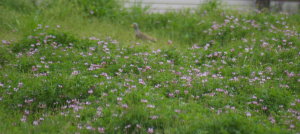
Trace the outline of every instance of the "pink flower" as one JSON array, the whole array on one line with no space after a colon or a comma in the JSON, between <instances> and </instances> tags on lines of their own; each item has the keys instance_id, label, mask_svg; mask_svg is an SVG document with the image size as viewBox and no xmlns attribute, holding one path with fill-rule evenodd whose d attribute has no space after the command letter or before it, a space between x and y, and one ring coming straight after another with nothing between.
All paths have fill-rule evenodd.
<instances>
[{"instance_id":1,"label":"pink flower","mask_svg":"<svg viewBox=\"0 0 300 134\"><path fill-rule=\"evenodd\" d=\"M104 133L104 128L102 127L98 127L99 134L100 133Z\"/></svg>"},{"instance_id":2,"label":"pink flower","mask_svg":"<svg viewBox=\"0 0 300 134\"><path fill-rule=\"evenodd\" d=\"M108 94L107 93L103 93L103 96L107 96Z\"/></svg>"},{"instance_id":3,"label":"pink flower","mask_svg":"<svg viewBox=\"0 0 300 134\"><path fill-rule=\"evenodd\" d=\"M27 115L29 114L29 110L25 110L24 114Z\"/></svg>"},{"instance_id":4,"label":"pink flower","mask_svg":"<svg viewBox=\"0 0 300 134\"><path fill-rule=\"evenodd\" d=\"M251 113L250 112L246 112L246 116L251 116Z\"/></svg>"},{"instance_id":5,"label":"pink flower","mask_svg":"<svg viewBox=\"0 0 300 134\"><path fill-rule=\"evenodd\" d=\"M78 71L73 71L71 75L78 75Z\"/></svg>"},{"instance_id":6,"label":"pink flower","mask_svg":"<svg viewBox=\"0 0 300 134\"><path fill-rule=\"evenodd\" d=\"M22 122L26 122L27 118L24 114L23 117L21 119Z\"/></svg>"},{"instance_id":7,"label":"pink flower","mask_svg":"<svg viewBox=\"0 0 300 134\"><path fill-rule=\"evenodd\" d=\"M93 90L88 90L88 93L91 94L93 93Z\"/></svg>"},{"instance_id":8,"label":"pink flower","mask_svg":"<svg viewBox=\"0 0 300 134\"><path fill-rule=\"evenodd\" d=\"M18 87L21 88L23 85L23 83L19 83Z\"/></svg>"},{"instance_id":9,"label":"pink flower","mask_svg":"<svg viewBox=\"0 0 300 134\"><path fill-rule=\"evenodd\" d=\"M33 121L33 125L38 125L38 121Z\"/></svg>"},{"instance_id":10,"label":"pink flower","mask_svg":"<svg viewBox=\"0 0 300 134\"><path fill-rule=\"evenodd\" d=\"M153 128L148 128L147 132L150 133L154 133L154 132Z\"/></svg>"},{"instance_id":11,"label":"pink flower","mask_svg":"<svg viewBox=\"0 0 300 134\"><path fill-rule=\"evenodd\" d=\"M32 66L32 71L37 71L37 70L35 66Z\"/></svg>"},{"instance_id":12,"label":"pink flower","mask_svg":"<svg viewBox=\"0 0 300 134\"><path fill-rule=\"evenodd\" d=\"M261 110L267 110L267 107L265 106L261 108L263 109Z\"/></svg>"},{"instance_id":13,"label":"pink flower","mask_svg":"<svg viewBox=\"0 0 300 134\"><path fill-rule=\"evenodd\" d=\"M181 72L177 72L177 75L181 76Z\"/></svg>"},{"instance_id":14,"label":"pink flower","mask_svg":"<svg viewBox=\"0 0 300 134\"><path fill-rule=\"evenodd\" d=\"M129 107L128 106L127 104L123 104L122 107L123 108L125 109Z\"/></svg>"},{"instance_id":15,"label":"pink flower","mask_svg":"<svg viewBox=\"0 0 300 134\"><path fill-rule=\"evenodd\" d=\"M168 44L172 44L172 40L171 42L169 39Z\"/></svg>"},{"instance_id":16,"label":"pink flower","mask_svg":"<svg viewBox=\"0 0 300 134\"><path fill-rule=\"evenodd\" d=\"M2 43L5 44L7 43L6 40L2 40Z\"/></svg>"}]
</instances>

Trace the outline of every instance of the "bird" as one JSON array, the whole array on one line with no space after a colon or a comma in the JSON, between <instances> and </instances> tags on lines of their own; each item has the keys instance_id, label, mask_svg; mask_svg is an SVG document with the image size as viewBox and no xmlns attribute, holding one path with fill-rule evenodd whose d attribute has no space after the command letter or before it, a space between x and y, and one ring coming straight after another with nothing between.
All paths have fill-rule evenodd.
<instances>
[{"instance_id":1,"label":"bird","mask_svg":"<svg viewBox=\"0 0 300 134\"><path fill-rule=\"evenodd\" d=\"M149 36L143 33L139 30L138 25L137 23L134 23L130 26L135 28L135 37L138 39L146 40L150 41L157 42L157 39Z\"/></svg>"}]
</instances>

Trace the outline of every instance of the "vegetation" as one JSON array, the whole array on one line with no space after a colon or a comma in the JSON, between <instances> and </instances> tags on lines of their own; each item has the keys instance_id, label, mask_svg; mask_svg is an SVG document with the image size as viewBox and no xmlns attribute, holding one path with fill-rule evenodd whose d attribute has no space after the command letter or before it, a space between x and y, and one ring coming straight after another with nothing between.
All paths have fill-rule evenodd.
<instances>
[{"instance_id":1,"label":"vegetation","mask_svg":"<svg viewBox=\"0 0 300 134\"><path fill-rule=\"evenodd\" d=\"M290 15L283 13L275 14L267 12L223 8L220 1L209 1L194 9L186 9L161 13L149 12L149 7L143 8L139 3L129 8L124 8L122 2L115 0L54 0L0 0L0 35L2 42L0 49L0 133L163 133L167 134L200 133L269 133L280 134L300 133L300 96L300 65L299 33L300 29L299 15ZM129 26L134 22L138 23L141 31L158 38L157 44L134 39L134 30Z\"/></svg>"}]
</instances>

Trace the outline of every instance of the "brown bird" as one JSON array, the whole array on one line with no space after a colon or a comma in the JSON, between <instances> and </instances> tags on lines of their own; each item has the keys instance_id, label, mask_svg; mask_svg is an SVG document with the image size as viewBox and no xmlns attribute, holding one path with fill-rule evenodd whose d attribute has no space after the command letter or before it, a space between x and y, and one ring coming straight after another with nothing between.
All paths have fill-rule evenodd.
<instances>
[{"instance_id":1,"label":"brown bird","mask_svg":"<svg viewBox=\"0 0 300 134\"><path fill-rule=\"evenodd\" d=\"M138 25L137 23L134 23L130 26L135 28L135 37L138 39L147 40L155 42L157 41L157 39L149 36L143 33L139 30Z\"/></svg>"}]
</instances>

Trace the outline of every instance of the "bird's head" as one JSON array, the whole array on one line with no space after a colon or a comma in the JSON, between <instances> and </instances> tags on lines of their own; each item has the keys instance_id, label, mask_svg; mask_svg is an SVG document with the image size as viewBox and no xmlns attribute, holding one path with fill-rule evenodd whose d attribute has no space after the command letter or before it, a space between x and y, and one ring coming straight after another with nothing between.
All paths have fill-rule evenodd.
<instances>
[{"instance_id":1,"label":"bird's head","mask_svg":"<svg viewBox=\"0 0 300 134\"><path fill-rule=\"evenodd\" d=\"M136 29L138 29L138 24L136 23L134 23L130 26L133 27Z\"/></svg>"}]
</instances>

